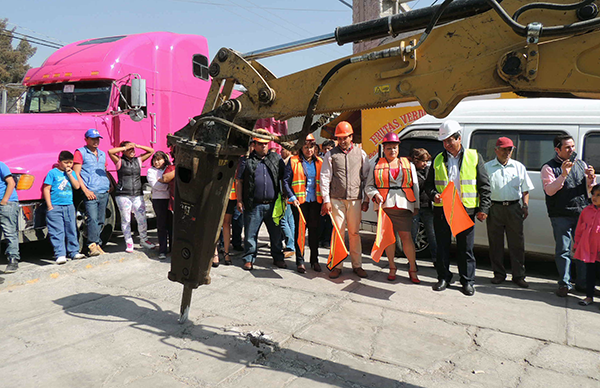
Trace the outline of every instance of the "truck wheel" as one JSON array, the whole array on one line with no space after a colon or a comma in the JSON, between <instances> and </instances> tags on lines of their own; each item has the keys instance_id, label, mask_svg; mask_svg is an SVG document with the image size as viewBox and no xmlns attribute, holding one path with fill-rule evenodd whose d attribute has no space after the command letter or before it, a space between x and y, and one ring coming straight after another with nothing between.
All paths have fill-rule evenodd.
<instances>
[{"instance_id":1,"label":"truck wheel","mask_svg":"<svg viewBox=\"0 0 600 388\"><path fill-rule=\"evenodd\" d=\"M115 228L117 220L117 213L115 203L113 197L109 196L106 210L105 221L100 237L102 241L102 245L106 244L109 240ZM85 221L85 217L86 213L85 208L85 203L82 197L77 200L76 213L76 218L80 249L83 253L87 248L87 227Z\"/></svg>"}]
</instances>

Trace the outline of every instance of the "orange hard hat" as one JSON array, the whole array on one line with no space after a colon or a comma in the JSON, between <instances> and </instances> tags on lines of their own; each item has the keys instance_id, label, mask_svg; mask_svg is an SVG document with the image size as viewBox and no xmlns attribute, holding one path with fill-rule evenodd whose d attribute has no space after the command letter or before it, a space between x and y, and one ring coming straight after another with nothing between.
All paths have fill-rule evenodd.
<instances>
[{"instance_id":1,"label":"orange hard hat","mask_svg":"<svg viewBox=\"0 0 600 388\"><path fill-rule=\"evenodd\" d=\"M271 134L268 130L263 128L258 128L260 129L255 129L255 132L261 134L265 135L269 135ZM252 140L256 142L265 144L270 142L271 141L267 139L257 138L259 137L254 137Z\"/></svg>"},{"instance_id":2,"label":"orange hard hat","mask_svg":"<svg viewBox=\"0 0 600 388\"><path fill-rule=\"evenodd\" d=\"M305 142L306 140L306 142L311 141L316 141L316 140L313 134L309 134L306 138Z\"/></svg>"},{"instance_id":3,"label":"orange hard hat","mask_svg":"<svg viewBox=\"0 0 600 388\"><path fill-rule=\"evenodd\" d=\"M349 136L353 134L353 129L351 125L351 124L346 121L342 121L337 124L335 131L335 135L336 137L345 136Z\"/></svg>"}]
</instances>

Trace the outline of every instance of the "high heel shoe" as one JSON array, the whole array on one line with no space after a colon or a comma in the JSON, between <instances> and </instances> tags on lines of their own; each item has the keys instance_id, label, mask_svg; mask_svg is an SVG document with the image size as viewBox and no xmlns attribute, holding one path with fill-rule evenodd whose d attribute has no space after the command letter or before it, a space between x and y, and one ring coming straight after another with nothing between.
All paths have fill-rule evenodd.
<instances>
[{"instance_id":1,"label":"high heel shoe","mask_svg":"<svg viewBox=\"0 0 600 388\"><path fill-rule=\"evenodd\" d=\"M418 279L417 274L418 271L416 270L409 270L409 277L412 283L416 284L420 284L421 281Z\"/></svg>"},{"instance_id":2,"label":"high heel shoe","mask_svg":"<svg viewBox=\"0 0 600 388\"><path fill-rule=\"evenodd\" d=\"M224 264L227 266L232 265L232 261L228 252L225 252L224 255Z\"/></svg>"},{"instance_id":3,"label":"high heel shoe","mask_svg":"<svg viewBox=\"0 0 600 388\"><path fill-rule=\"evenodd\" d=\"M390 267L389 272L387 279L389 281L394 281L396 278L396 274L397 268L391 268Z\"/></svg>"},{"instance_id":4,"label":"high heel shoe","mask_svg":"<svg viewBox=\"0 0 600 388\"><path fill-rule=\"evenodd\" d=\"M218 255L214 255L213 257L212 266L214 268L218 267L220 263L219 261L219 257ZM216 259L217 261L214 260Z\"/></svg>"}]
</instances>

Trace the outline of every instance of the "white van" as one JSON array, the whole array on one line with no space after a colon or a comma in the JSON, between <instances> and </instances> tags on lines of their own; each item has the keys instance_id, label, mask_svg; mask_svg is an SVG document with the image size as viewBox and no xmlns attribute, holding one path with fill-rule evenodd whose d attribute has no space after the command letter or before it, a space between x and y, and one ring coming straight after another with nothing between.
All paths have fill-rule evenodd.
<instances>
[{"instance_id":1,"label":"white van","mask_svg":"<svg viewBox=\"0 0 600 388\"><path fill-rule=\"evenodd\" d=\"M486 162L496 157L494 149L497 137L504 136L512 139L516 147L512 157L526 166L535 189L530 192L529 215L524 224L525 238L525 248L527 252L554 255L554 240L551 226L547 213L540 172L542 166L555 156L553 140L556 135L563 134L571 135L575 141L577 156L600 171L600 100L535 98L523 99L474 100L461 102L447 118L440 119L427 115L405 128L399 135L401 140L400 155L407 156L412 148L426 148L433 157L443 150L442 143L437 140L438 128L445 119L454 119L463 126L462 141L463 147L477 149ZM476 221L475 245L488 246L487 230L484 222ZM420 237L417 251L424 251L428 243Z\"/></svg>"}]
</instances>

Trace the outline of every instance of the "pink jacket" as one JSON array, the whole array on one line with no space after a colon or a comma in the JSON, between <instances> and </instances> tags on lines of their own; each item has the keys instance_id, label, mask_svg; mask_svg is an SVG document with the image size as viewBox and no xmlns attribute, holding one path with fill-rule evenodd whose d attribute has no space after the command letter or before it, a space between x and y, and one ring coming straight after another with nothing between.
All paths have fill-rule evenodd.
<instances>
[{"instance_id":1,"label":"pink jacket","mask_svg":"<svg viewBox=\"0 0 600 388\"><path fill-rule=\"evenodd\" d=\"M587 263L592 263L600 260L599 258L600 248L600 210L593 205L589 205L581 212L575 234L574 243L575 252L574 257Z\"/></svg>"}]
</instances>

